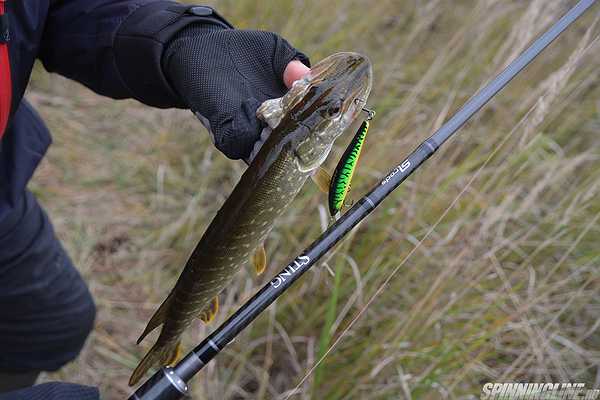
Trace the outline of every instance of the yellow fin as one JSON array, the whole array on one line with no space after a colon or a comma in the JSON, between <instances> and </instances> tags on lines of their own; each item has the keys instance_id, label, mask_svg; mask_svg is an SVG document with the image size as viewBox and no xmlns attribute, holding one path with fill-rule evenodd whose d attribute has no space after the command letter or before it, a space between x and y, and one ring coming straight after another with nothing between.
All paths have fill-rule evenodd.
<instances>
[{"instance_id":1,"label":"yellow fin","mask_svg":"<svg viewBox=\"0 0 600 400\"><path fill-rule=\"evenodd\" d=\"M331 175L322 167L318 167L316 171L311 175L312 180L323 193L328 194L329 192L329 188L331 180Z\"/></svg>"},{"instance_id":2,"label":"yellow fin","mask_svg":"<svg viewBox=\"0 0 600 400\"><path fill-rule=\"evenodd\" d=\"M156 343L140 362L134 371L129 381L129 386L133 386L147 373L150 368L168 365L172 360L176 360L181 353L181 344L179 339L177 342L162 344Z\"/></svg>"},{"instance_id":3,"label":"yellow fin","mask_svg":"<svg viewBox=\"0 0 600 400\"><path fill-rule=\"evenodd\" d=\"M219 307L219 303L218 296L215 296L209 305L204 309L200 315L200 319L205 323L207 324L211 322L212 322L218 311Z\"/></svg>"},{"instance_id":4,"label":"yellow fin","mask_svg":"<svg viewBox=\"0 0 600 400\"><path fill-rule=\"evenodd\" d=\"M253 255L251 260L257 274L258 275L262 274L265 271L266 267L266 252L264 246L264 244L258 246L254 254Z\"/></svg>"},{"instance_id":5,"label":"yellow fin","mask_svg":"<svg viewBox=\"0 0 600 400\"><path fill-rule=\"evenodd\" d=\"M183 356L183 352L182 348L181 341L178 341L176 345L175 350L170 354L170 358L166 361L166 365L172 366L176 364L182 357Z\"/></svg>"},{"instance_id":6,"label":"yellow fin","mask_svg":"<svg viewBox=\"0 0 600 400\"><path fill-rule=\"evenodd\" d=\"M152 331L157 327L164 323L169 307L173 297L173 292L171 292L159 307L150 320L147 325L145 329L139 338L136 343L138 344Z\"/></svg>"}]
</instances>

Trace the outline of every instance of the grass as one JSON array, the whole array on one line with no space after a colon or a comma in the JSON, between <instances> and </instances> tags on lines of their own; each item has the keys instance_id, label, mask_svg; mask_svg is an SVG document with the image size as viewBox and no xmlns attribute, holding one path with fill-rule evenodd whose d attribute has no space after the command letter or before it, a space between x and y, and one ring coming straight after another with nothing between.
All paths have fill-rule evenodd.
<instances>
[{"instance_id":1,"label":"grass","mask_svg":"<svg viewBox=\"0 0 600 400\"><path fill-rule=\"evenodd\" d=\"M585 382L588 387L600 385L600 250L600 109L598 21L597 7L565 33L401 187L326 260L331 269L318 266L267 311L193 381L192 390L196 399L285 399L396 268L396 274L311 375L303 381L293 399L457 399L478 396L485 381ZM152 340L136 347L135 341L152 313L173 284L186 257L245 168L226 159L213 148L205 132L188 111L151 109L133 101L114 101L100 97L77 84L47 73L37 66L27 96L43 114L54 134L54 144L30 185L51 214L57 230L90 286L99 307L96 329L78 360L44 380L58 379L100 386L104 399L125 398L129 392L125 381ZM216 5L237 27L276 30L316 60L338 50L353 50L369 55L374 64L374 88L369 104L377 113L353 185L353 196L359 197L455 111L475 91L565 11L572 1L381 1L369 3L351 0L317 1L274 1L224 0ZM249 270L240 273L221 298L221 310L213 326L195 325L184 338L184 348L190 349L321 232L326 199L308 184L287 214L280 219L267 243L268 270L258 278ZM350 137L344 136L326 163L332 168Z\"/></svg>"}]
</instances>

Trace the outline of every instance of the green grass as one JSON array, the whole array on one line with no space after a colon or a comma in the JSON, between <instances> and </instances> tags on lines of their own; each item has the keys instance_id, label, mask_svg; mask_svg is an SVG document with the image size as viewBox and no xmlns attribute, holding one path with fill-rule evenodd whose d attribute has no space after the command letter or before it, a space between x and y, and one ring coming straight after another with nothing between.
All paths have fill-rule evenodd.
<instances>
[{"instance_id":1,"label":"green grass","mask_svg":"<svg viewBox=\"0 0 600 400\"><path fill-rule=\"evenodd\" d=\"M193 381L192 390L196 399L284 399L330 347L398 265L396 274L291 399L450 399L479 394L484 381L570 381L599 386L600 238L600 87L599 28L593 12L577 22L373 213L327 259L335 274L318 265L252 325ZM97 96L77 84L47 73L37 66L27 97L38 107L54 133L54 144L30 186L48 209L57 230L93 291L99 310L96 329L79 359L58 373L44 377L98 385L106 399L124 398L129 392L125 381L153 339L134 345L147 320L173 284L187 256L245 168L242 163L227 160L213 148L204 130L188 111L151 109L133 101L115 101ZM321 2L224 0L216 5L237 27L276 30L316 60L338 50L353 50L369 55L374 65L374 88L368 105L377 110L350 194L356 199L393 167L573 2L567 1L393 1L363 2L348 0ZM221 298L221 311L210 328L199 323L184 337L184 348L190 349L321 232L320 212L325 212L326 199L308 184L289 212L280 219L267 243L268 271L257 279L250 268L240 273ZM350 137L342 137L326 163L332 169Z\"/></svg>"}]
</instances>

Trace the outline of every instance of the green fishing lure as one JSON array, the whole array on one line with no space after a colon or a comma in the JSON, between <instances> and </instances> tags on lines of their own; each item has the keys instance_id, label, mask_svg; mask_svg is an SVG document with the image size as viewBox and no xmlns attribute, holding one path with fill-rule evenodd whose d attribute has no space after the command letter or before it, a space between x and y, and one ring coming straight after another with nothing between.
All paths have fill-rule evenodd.
<instances>
[{"instance_id":1,"label":"green fishing lure","mask_svg":"<svg viewBox=\"0 0 600 400\"><path fill-rule=\"evenodd\" d=\"M369 116L363 121L353 138L340 159L335 169L330 182L328 197L328 205L331 216L336 215L344 205L346 197L350 189L352 178L358 162L363 144L364 144L371 120L374 114L373 111L365 109Z\"/></svg>"}]
</instances>

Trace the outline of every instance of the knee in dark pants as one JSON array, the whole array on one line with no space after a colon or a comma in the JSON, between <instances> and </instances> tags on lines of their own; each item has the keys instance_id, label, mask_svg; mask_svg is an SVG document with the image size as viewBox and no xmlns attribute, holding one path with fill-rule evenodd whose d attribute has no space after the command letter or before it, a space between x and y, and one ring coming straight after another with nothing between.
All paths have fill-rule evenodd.
<instances>
[{"instance_id":1,"label":"knee in dark pants","mask_svg":"<svg viewBox=\"0 0 600 400\"><path fill-rule=\"evenodd\" d=\"M63 260L62 273L57 276L55 287L59 285L61 280L63 286L60 291L55 291L52 296L53 300L48 299L48 302L54 304L48 312L54 315L54 321L42 321L39 329L45 332L43 340L46 349L45 360L53 360L47 366L45 370L56 370L77 357L84 345L86 340L93 328L96 315L96 306L86 284L71 263L67 255L63 252Z\"/></svg>"},{"instance_id":2,"label":"knee in dark pants","mask_svg":"<svg viewBox=\"0 0 600 400\"><path fill-rule=\"evenodd\" d=\"M12 301L14 313L1 307L3 319L0 323L0 371L14 372L31 371L55 371L76 358L93 328L96 314L96 308L91 295L84 281L64 254L50 279L44 283L31 284L31 290L24 290L26 297L14 296Z\"/></svg>"},{"instance_id":3,"label":"knee in dark pants","mask_svg":"<svg viewBox=\"0 0 600 400\"><path fill-rule=\"evenodd\" d=\"M77 329L75 330L77 339L76 341L79 345L80 350L82 348L85 341L93 329L97 311L95 303L86 285L86 292L82 299L81 310L72 318L76 319ZM82 284L85 285L85 284L82 280Z\"/></svg>"},{"instance_id":4,"label":"knee in dark pants","mask_svg":"<svg viewBox=\"0 0 600 400\"><path fill-rule=\"evenodd\" d=\"M16 373L32 371L55 371L77 357L94 325L96 307L87 286L58 240L47 217L31 194L27 193L23 201L15 211L9 228L0 229L0 261L0 372Z\"/></svg>"},{"instance_id":5,"label":"knee in dark pants","mask_svg":"<svg viewBox=\"0 0 600 400\"><path fill-rule=\"evenodd\" d=\"M64 355L61 362L63 364L74 360L83 348L86 340L93 329L96 315L96 307L92 297L83 280L79 281L83 289L85 289L77 302L77 306L72 309L72 312L65 312L62 318L62 325L70 328L65 330L65 340L61 340L62 345L57 343L57 348L63 347L64 351ZM57 365L57 369L63 365Z\"/></svg>"}]
</instances>

